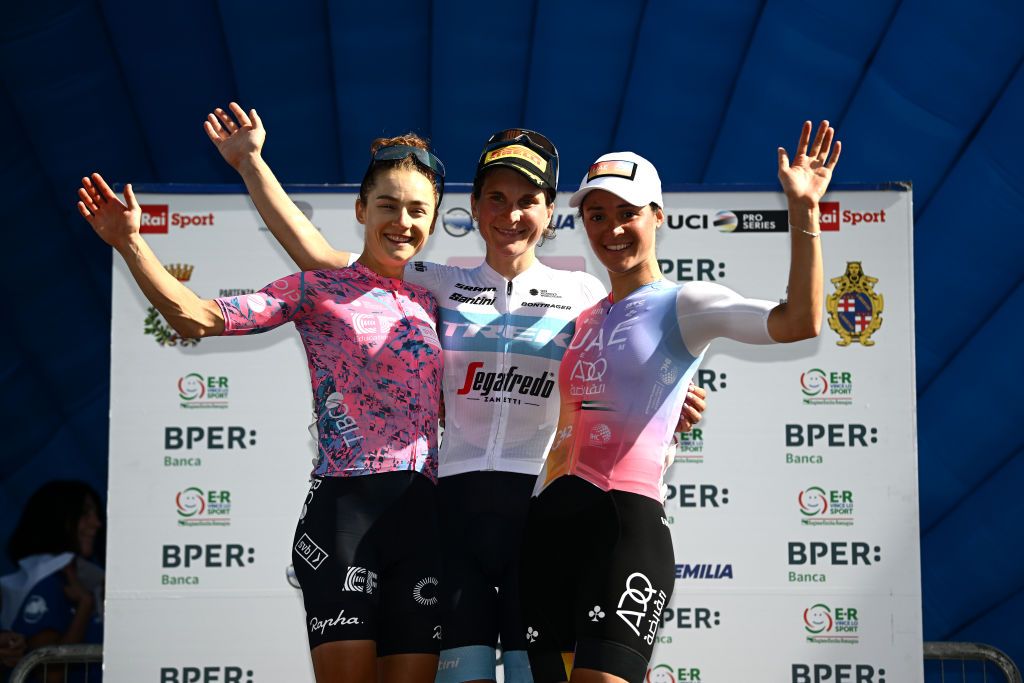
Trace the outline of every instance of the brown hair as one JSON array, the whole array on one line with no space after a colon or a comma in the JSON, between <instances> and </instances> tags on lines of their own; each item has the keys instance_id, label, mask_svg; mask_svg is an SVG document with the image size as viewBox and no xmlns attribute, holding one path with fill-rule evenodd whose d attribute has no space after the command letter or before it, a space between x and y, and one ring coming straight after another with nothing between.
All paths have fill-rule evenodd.
<instances>
[{"instance_id":1,"label":"brown hair","mask_svg":"<svg viewBox=\"0 0 1024 683\"><path fill-rule=\"evenodd\" d=\"M439 196L438 189L438 178L434 171L420 164L411 155L400 159L372 161L360 185L359 198L365 205L368 201L368 196L376 181L377 175L380 171L392 169L415 170L431 181L435 205L435 221L437 213ZM428 141L411 132L402 135L393 137L384 137L373 140L370 147L371 159L379 149L394 145L403 145L429 151Z\"/></svg>"}]
</instances>

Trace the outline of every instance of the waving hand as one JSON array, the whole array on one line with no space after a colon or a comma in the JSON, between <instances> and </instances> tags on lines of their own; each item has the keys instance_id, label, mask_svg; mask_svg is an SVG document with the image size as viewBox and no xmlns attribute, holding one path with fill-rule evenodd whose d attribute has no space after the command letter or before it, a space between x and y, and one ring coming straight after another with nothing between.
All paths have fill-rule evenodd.
<instances>
[{"instance_id":1,"label":"waving hand","mask_svg":"<svg viewBox=\"0 0 1024 683\"><path fill-rule=\"evenodd\" d=\"M788 200L809 207L816 207L827 189L841 152L841 142L837 141L833 146L834 130L825 119L820 124L813 141L809 145L812 126L810 121L804 122L794 157L791 162L786 151L782 146L778 150L778 176Z\"/></svg>"}]
</instances>

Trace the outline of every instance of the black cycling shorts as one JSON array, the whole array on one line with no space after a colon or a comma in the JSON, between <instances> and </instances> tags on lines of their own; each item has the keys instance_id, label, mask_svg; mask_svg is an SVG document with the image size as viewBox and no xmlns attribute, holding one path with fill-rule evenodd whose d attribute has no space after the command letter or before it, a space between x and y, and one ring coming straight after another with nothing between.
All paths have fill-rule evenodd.
<instances>
[{"instance_id":1,"label":"black cycling shorts","mask_svg":"<svg viewBox=\"0 0 1024 683\"><path fill-rule=\"evenodd\" d=\"M411 653L438 654L441 641L439 582L440 564L436 485L417 472L403 471L360 476L315 478L312 482L294 537L292 558L296 576L303 591L307 632L311 649L328 642L352 640L376 640L378 656Z\"/></svg>"},{"instance_id":2,"label":"black cycling shorts","mask_svg":"<svg viewBox=\"0 0 1024 683\"><path fill-rule=\"evenodd\" d=\"M439 492L443 555L442 607L445 649L470 645L496 646L500 634L503 650L525 649L519 603L519 579L518 568L523 530L536 476L496 471L482 471L444 477L439 480Z\"/></svg>"},{"instance_id":3,"label":"black cycling shorts","mask_svg":"<svg viewBox=\"0 0 1024 683\"><path fill-rule=\"evenodd\" d=\"M671 536L662 503L642 495L615 490L606 492L580 478L565 475L553 482L531 503L524 540L521 570L521 590L528 654L535 682L542 683L568 680L562 653L575 653L573 668L593 669L638 682L644 679L665 607L671 595L674 578L674 559Z\"/></svg>"}]
</instances>

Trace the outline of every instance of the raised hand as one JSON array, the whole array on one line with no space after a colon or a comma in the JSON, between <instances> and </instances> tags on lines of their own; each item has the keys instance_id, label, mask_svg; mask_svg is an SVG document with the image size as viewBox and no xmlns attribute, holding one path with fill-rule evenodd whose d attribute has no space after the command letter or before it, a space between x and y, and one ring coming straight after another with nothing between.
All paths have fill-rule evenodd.
<instances>
[{"instance_id":1,"label":"raised hand","mask_svg":"<svg viewBox=\"0 0 1024 683\"><path fill-rule=\"evenodd\" d=\"M796 202L808 207L817 207L819 201L826 191L841 152L841 142L836 141L833 147L834 130L825 119L820 124L814 139L808 148L812 126L811 121L806 121L803 125L795 156L791 162L784 147L778 148L778 176L787 197L791 202Z\"/></svg>"},{"instance_id":2,"label":"raised hand","mask_svg":"<svg viewBox=\"0 0 1024 683\"><path fill-rule=\"evenodd\" d=\"M238 172L247 161L259 158L266 138L266 131L255 109L250 109L248 115L236 102L231 102L229 106L230 114L221 108L216 108L213 113L208 114L207 120L204 124L204 130L226 162Z\"/></svg>"},{"instance_id":3,"label":"raised hand","mask_svg":"<svg viewBox=\"0 0 1024 683\"><path fill-rule=\"evenodd\" d=\"M118 250L122 249L140 229L141 211L130 184L126 185L124 189L125 203L119 199L99 173L93 173L91 177L82 177L82 186L78 191L79 200L77 206L80 213L104 242Z\"/></svg>"}]
</instances>

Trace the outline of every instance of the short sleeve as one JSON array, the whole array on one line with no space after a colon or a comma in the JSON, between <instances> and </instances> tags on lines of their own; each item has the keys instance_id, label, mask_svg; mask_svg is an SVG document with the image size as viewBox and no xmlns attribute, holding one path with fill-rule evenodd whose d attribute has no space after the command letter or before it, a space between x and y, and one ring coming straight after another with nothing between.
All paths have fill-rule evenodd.
<instances>
[{"instance_id":1,"label":"short sleeve","mask_svg":"<svg viewBox=\"0 0 1024 683\"><path fill-rule=\"evenodd\" d=\"M51 630L63 633L70 624L71 614L71 606L63 592L63 580L59 571L37 583L24 600L13 625L13 629L28 638L47 630Z\"/></svg>"},{"instance_id":2,"label":"short sleeve","mask_svg":"<svg viewBox=\"0 0 1024 683\"><path fill-rule=\"evenodd\" d=\"M690 353L697 356L714 338L726 338L749 344L770 344L775 343L768 333L767 322L770 312L778 305L771 301L746 298L727 287L715 283L696 281L687 283L679 288L676 298L676 314L683 341Z\"/></svg>"},{"instance_id":3,"label":"short sleeve","mask_svg":"<svg viewBox=\"0 0 1024 683\"><path fill-rule=\"evenodd\" d=\"M305 273L297 273L277 280L255 293L214 299L223 314L225 325L224 335L254 334L267 331L286 323L298 320L311 309L311 301L309 295L309 284L315 277L316 271Z\"/></svg>"},{"instance_id":4,"label":"short sleeve","mask_svg":"<svg viewBox=\"0 0 1024 683\"><path fill-rule=\"evenodd\" d=\"M406 264L404 271L404 280L427 290L436 297L441 286L442 280L442 274L445 269L451 267L431 262L419 261L412 261Z\"/></svg>"}]
</instances>

